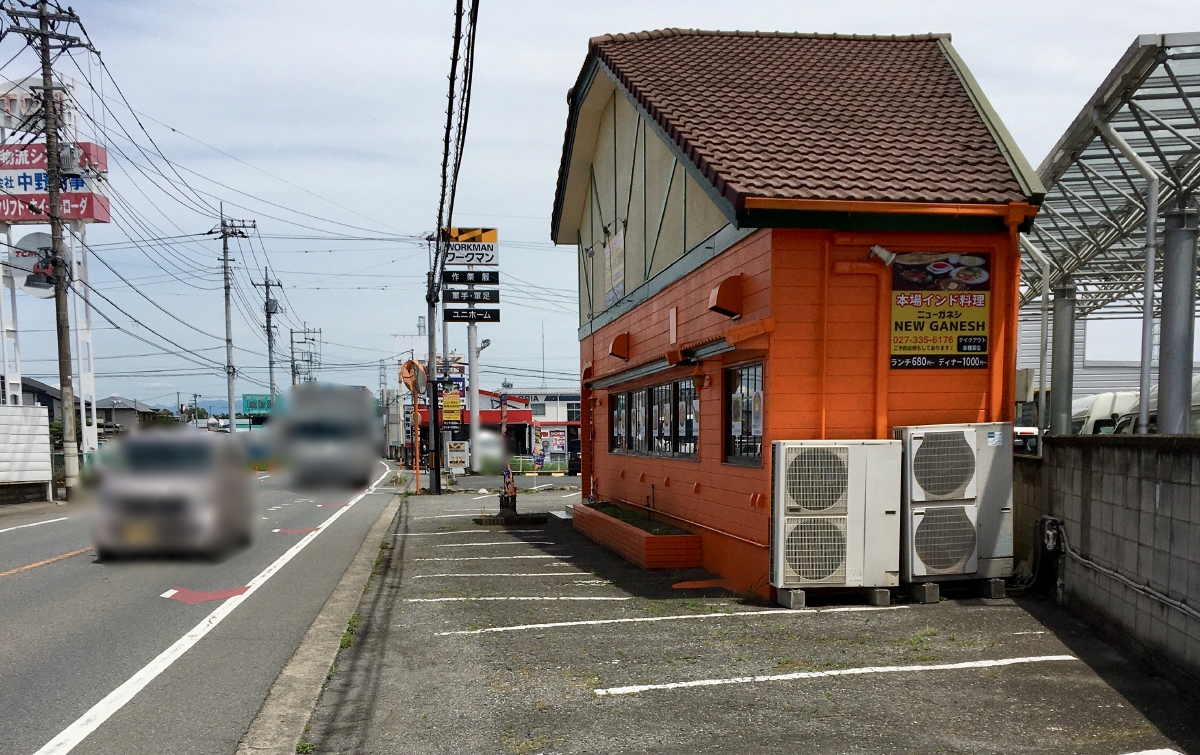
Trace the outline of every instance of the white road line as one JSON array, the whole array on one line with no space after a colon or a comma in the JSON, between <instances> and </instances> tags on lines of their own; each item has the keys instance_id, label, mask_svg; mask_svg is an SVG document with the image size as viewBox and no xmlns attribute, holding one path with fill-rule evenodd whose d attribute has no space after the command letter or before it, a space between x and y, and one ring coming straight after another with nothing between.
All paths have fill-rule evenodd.
<instances>
[{"instance_id":1,"label":"white road line","mask_svg":"<svg viewBox=\"0 0 1200 755\"><path fill-rule=\"evenodd\" d=\"M451 573L420 575L415 575L411 578L415 579L430 578L444 578L465 577L469 578L488 577L511 577L515 578L532 577L568 577L591 576L590 572L562 572L556 573L548 572L546 573Z\"/></svg>"},{"instance_id":2,"label":"white road line","mask_svg":"<svg viewBox=\"0 0 1200 755\"><path fill-rule=\"evenodd\" d=\"M929 665L867 667L811 672L797 672L785 674L698 680L670 683L594 689L593 694L600 696L610 696L635 694L647 691L777 681L870 674L988 668L1031 663L1078 660L1072 655L1052 655Z\"/></svg>"},{"instance_id":3,"label":"white road line","mask_svg":"<svg viewBox=\"0 0 1200 755\"><path fill-rule=\"evenodd\" d=\"M416 561L464 561L487 560L507 560L530 559L549 559L570 558L573 556L567 555L520 555L518 556L496 556L474 557L438 557L416 558L411 560Z\"/></svg>"},{"instance_id":4,"label":"white road line","mask_svg":"<svg viewBox=\"0 0 1200 755\"><path fill-rule=\"evenodd\" d=\"M1025 631L1021 632L1014 632L1013 634L1014 636L1025 635L1034 635L1045 634L1047 631ZM1136 753L1132 755L1140 755Z\"/></svg>"},{"instance_id":5,"label":"white road line","mask_svg":"<svg viewBox=\"0 0 1200 755\"><path fill-rule=\"evenodd\" d=\"M37 526L56 522L65 521L68 517L61 517L55 519L47 520L21 525L0 529L0 533L3 533L19 529Z\"/></svg>"},{"instance_id":6,"label":"white road line","mask_svg":"<svg viewBox=\"0 0 1200 755\"><path fill-rule=\"evenodd\" d=\"M435 547L475 547L492 546L515 545L555 545L555 543L550 541L500 541L496 542L468 543L444 544L446 543L436 545Z\"/></svg>"},{"instance_id":7,"label":"white road line","mask_svg":"<svg viewBox=\"0 0 1200 755\"><path fill-rule=\"evenodd\" d=\"M542 484L544 485L534 486L527 489L527 490L534 491L543 488L553 487L553 484Z\"/></svg>"},{"instance_id":8,"label":"white road line","mask_svg":"<svg viewBox=\"0 0 1200 755\"><path fill-rule=\"evenodd\" d=\"M1168 749L1156 749L1154 750L1147 750L1123 754L1126 755L1184 755L1176 750Z\"/></svg>"},{"instance_id":9,"label":"white road line","mask_svg":"<svg viewBox=\"0 0 1200 755\"><path fill-rule=\"evenodd\" d=\"M561 496L562 498L566 498L581 495L581 492L573 492L575 493L570 493L566 495Z\"/></svg>"},{"instance_id":10,"label":"white road line","mask_svg":"<svg viewBox=\"0 0 1200 755\"><path fill-rule=\"evenodd\" d=\"M176 589L170 589L160 595L160 597L165 598L170 598L178 592Z\"/></svg>"},{"instance_id":11,"label":"white road line","mask_svg":"<svg viewBox=\"0 0 1200 755\"><path fill-rule=\"evenodd\" d=\"M392 533L392 537L432 536L441 536L465 534L474 534L481 533L496 534L501 531L493 530L477 529L479 530L467 530L440 532L422 533ZM539 533L545 531L541 529L531 529L527 530L502 530L506 533Z\"/></svg>"},{"instance_id":12,"label":"white road line","mask_svg":"<svg viewBox=\"0 0 1200 755\"><path fill-rule=\"evenodd\" d=\"M483 495L472 498L472 500L480 500L486 498L493 497L493 494L486 494L488 495Z\"/></svg>"},{"instance_id":13,"label":"white road line","mask_svg":"<svg viewBox=\"0 0 1200 755\"><path fill-rule=\"evenodd\" d=\"M328 527L371 491L391 470L385 466L385 471L371 486L349 502L345 507L338 509L312 532L305 536L248 583L246 592L227 599L199 623L127 680L115 689L40 749L33 755L62 755L69 752L132 699L146 686L161 674L205 636Z\"/></svg>"},{"instance_id":14,"label":"white road line","mask_svg":"<svg viewBox=\"0 0 1200 755\"><path fill-rule=\"evenodd\" d=\"M629 597L576 597L572 596L552 597L527 597L510 596L506 597L455 597L412 599L408 599L404 602L461 602L484 601L627 601L633 599Z\"/></svg>"},{"instance_id":15,"label":"white road line","mask_svg":"<svg viewBox=\"0 0 1200 755\"><path fill-rule=\"evenodd\" d=\"M872 607L868 606L802 610L775 609L756 611L727 612L699 614L591 620L496 627L474 630L461 630L435 633L440 636L475 634L516 631L528 629L537 629L629 623L647 623L665 621L753 616L790 615L795 616L816 613L859 611L873 611L901 609L907 606Z\"/></svg>"}]
</instances>

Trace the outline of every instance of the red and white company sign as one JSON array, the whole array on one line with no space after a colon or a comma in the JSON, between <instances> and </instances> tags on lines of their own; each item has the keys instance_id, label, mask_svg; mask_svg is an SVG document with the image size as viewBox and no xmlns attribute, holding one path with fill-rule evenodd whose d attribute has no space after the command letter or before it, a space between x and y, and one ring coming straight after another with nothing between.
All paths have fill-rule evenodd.
<instances>
[{"instance_id":1,"label":"red and white company sign","mask_svg":"<svg viewBox=\"0 0 1200 755\"><path fill-rule=\"evenodd\" d=\"M40 143L0 147L0 222L19 223L47 223L48 188L45 145ZM100 191L95 175L107 173L107 151L103 146L81 141L78 145L80 154L79 167L84 170L85 176L60 179L62 218L69 220L84 220L103 223L110 222L109 198Z\"/></svg>"}]
</instances>

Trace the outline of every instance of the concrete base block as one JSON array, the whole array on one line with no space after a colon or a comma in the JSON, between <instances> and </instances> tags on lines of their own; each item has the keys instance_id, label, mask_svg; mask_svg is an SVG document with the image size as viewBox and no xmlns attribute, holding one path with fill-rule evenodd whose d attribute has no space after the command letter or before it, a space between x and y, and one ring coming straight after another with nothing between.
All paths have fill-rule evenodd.
<instances>
[{"instance_id":1,"label":"concrete base block","mask_svg":"<svg viewBox=\"0 0 1200 755\"><path fill-rule=\"evenodd\" d=\"M940 598L940 591L937 583L927 583L917 584L915 583L908 586L909 596L913 602L923 604L930 604L939 602Z\"/></svg>"},{"instance_id":2,"label":"concrete base block","mask_svg":"<svg viewBox=\"0 0 1200 755\"><path fill-rule=\"evenodd\" d=\"M777 602L783 607L794 610L805 608L805 592L802 590L782 589L777 589Z\"/></svg>"},{"instance_id":3,"label":"concrete base block","mask_svg":"<svg viewBox=\"0 0 1200 755\"><path fill-rule=\"evenodd\" d=\"M1006 588L1004 579L995 578L980 581L980 590L982 598L994 599L998 599L1006 597Z\"/></svg>"},{"instance_id":4,"label":"concrete base block","mask_svg":"<svg viewBox=\"0 0 1200 755\"><path fill-rule=\"evenodd\" d=\"M872 606L889 606L891 602L891 591L885 588L864 588L863 592L866 603Z\"/></svg>"}]
</instances>

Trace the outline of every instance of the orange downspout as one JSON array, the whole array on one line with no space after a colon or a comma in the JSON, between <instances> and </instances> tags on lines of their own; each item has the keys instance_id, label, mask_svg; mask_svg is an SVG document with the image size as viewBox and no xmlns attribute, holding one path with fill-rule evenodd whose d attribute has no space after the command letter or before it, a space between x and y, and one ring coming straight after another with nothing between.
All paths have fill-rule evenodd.
<instances>
[{"instance_id":1,"label":"orange downspout","mask_svg":"<svg viewBox=\"0 0 1200 755\"><path fill-rule=\"evenodd\" d=\"M819 438L823 440L827 439L826 423L827 419L827 396L826 391L827 357L828 290L829 276L829 242L825 241L823 245L823 266L821 304L821 334L820 411L820 433Z\"/></svg>"},{"instance_id":2,"label":"orange downspout","mask_svg":"<svg viewBox=\"0 0 1200 755\"><path fill-rule=\"evenodd\" d=\"M879 264L856 262L838 261L833 264L832 272L836 274L853 274L872 275L876 277L877 291L876 369L875 382L875 426L874 430L876 439L887 439L888 407L888 379L890 367L890 318L888 314L890 310L890 268Z\"/></svg>"}]
</instances>

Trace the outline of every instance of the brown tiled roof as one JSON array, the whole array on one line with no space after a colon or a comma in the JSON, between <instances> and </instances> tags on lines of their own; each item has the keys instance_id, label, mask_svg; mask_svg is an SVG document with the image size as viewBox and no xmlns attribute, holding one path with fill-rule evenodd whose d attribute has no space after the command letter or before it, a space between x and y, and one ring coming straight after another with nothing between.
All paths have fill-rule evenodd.
<instances>
[{"instance_id":1,"label":"brown tiled roof","mask_svg":"<svg viewBox=\"0 0 1200 755\"><path fill-rule=\"evenodd\" d=\"M601 36L590 40L590 49L739 212L747 196L791 199L916 202L999 203L1027 200L1008 162L939 42L940 35L889 37L669 30Z\"/></svg>"}]
</instances>

